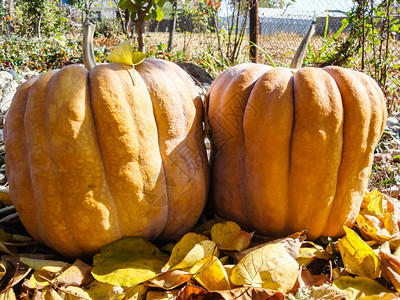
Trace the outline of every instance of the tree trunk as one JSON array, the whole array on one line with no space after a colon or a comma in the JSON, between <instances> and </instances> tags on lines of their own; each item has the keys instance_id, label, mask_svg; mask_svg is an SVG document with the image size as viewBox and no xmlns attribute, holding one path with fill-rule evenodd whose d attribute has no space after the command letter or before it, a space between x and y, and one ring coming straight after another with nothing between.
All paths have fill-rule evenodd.
<instances>
[{"instance_id":1,"label":"tree trunk","mask_svg":"<svg viewBox=\"0 0 400 300\"><path fill-rule=\"evenodd\" d=\"M44 17L40 14L37 19L37 21L35 25L35 34L40 40L41 36L41 25L42 17Z\"/></svg>"},{"instance_id":2,"label":"tree trunk","mask_svg":"<svg viewBox=\"0 0 400 300\"><path fill-rule=\"evenodd\" d=\"M172 19L170 23L169 29L169 33L168 48L167 48L169 53L172 50L174 34L176 28L177 10L177 0L174 0L173 4L172 13Z\"/></svg>"},{"instance_id":3,"label":"tree trunk","mask_svg":"<svg viewBox=\"0 0 400 300\"><path fill-rule=\"evenodd\" d=\"M11 18L11 20L13 20L14 14L14 0L9 0L9 15Z\"/></svg>"},{"instance_id":4,"label":"tree trunk","mask_svg":"<svg viewBox=\"0 0 400 300\"><path fill-rule=\"evenodd\" d=\"M259 0L249 0L251 1L250 12L250 43L251 41L250 50L250 54L252 62L257 62L258 50L256 46L258 43L258 39L259 23L258 16Z\"/></svg>"},{"instance_id":5,"label":"tree trunk","mask_svg":"<svg viewBox=\"0 0 400 300\"><path fill-rule=\"evenodd\" d=\"M136 30L138 45L138 50L142 52L144 52L144 21L142 18L135 21L135 24Z\"/></svg>"}]
</instances>

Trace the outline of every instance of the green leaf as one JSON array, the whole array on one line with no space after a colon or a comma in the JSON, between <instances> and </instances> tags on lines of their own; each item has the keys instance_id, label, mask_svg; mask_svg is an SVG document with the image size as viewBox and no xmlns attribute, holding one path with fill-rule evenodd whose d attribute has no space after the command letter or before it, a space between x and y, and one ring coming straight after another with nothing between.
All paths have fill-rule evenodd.
<instances>
[{"instance_id":1,"label":"green leaf","mask_svg":"<svg viewBox=\"0 0 400 300\"><path fill-rule=\"evenodd\" d=\"M158 7L155 9L155 13L157 15L153 18L157 19L155 20L159 22L164 18L164 14L162 10Z\"/></svg>"},{"instance_id":2,"label":"green leaf","mask_svg":"<svg viewBox=\"0 0 400 300\"><path fill-rule=\"evenodd\" d=\"M118 3L118 7L122 9L122 10L126 10L126 9L130 12L132 13L137 11L136 10L136 9L132 2L129 0L120 0Z\"/></svg>"},{"instance_id":3,"label":"green leaf","mask_svg":"<svg viewBox=\"0 0 400 300\"><path fill-rule=\"evenodd\" d=\"M100 253L94 256L93 263L92 276L99 281L119 286L132 287L154 277L161 272L161 268L168 262L168 255L164 254L155 246L149 242L141 238L134 238L132 237L119 240L109 244L100 249Z\"/></svg>"}]
</instances>

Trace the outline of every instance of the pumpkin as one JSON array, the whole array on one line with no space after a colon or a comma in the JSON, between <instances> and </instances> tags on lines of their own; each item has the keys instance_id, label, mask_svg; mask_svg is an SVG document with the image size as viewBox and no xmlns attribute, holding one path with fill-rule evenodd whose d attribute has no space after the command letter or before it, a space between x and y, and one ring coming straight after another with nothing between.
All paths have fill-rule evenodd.
<instances>
[{"instance_id":1,"label":"pumpkin","mask_svg":"<svg viewBox=\"0 0 400 300\"><path fill-rule=\"evenodd\" d=\"M206 98L212 149L212 198L216 213L224 218L235 221L245 228L272 236L281 236L306 229L308 238L315 239L321 236L339 236L343 234L343 225L351 226L356 219L367 185L373 159L373 152L384 130L387 113L383 94L374 80L367 75L348 69L337 67L327 67L323 69L307 67L296 71L285 68L273 68L265 65L248 63L236 66L219 75L211 85Z\"/></svg>"},{"instance_id":2,"label":"pumpkin","mask_svg":"<svg viewBox=\"0 0 400 300\"><path fill-rule=\"evenodd\" d=\"M66 256L79 257L95 254L103 244L128 236L142 237L149 240L168 240L180 237L194 226L205 205L208 187L208 165L202 130L202 103L194 83L187 73L171 62L152 59L147 59L134 69L126 65L114 63L100 65L89 71L80 65L73 65L30 79L20 87L14 98L5 123L6 166L11 198L25 227L34 238Z\"/></svg>"}]
</instances>

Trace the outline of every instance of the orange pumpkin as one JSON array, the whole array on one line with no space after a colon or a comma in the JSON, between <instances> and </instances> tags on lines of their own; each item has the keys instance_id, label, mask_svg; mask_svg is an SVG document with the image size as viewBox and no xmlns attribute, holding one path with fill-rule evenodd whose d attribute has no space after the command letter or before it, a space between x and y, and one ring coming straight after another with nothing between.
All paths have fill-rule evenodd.
<instances>
[{"instance_id":1,"label":"orange pumpkin","mask_svg":"<svg viewBox=\"0 0 400 300\"><path fill-rule=\"evenodd\" d=\"M209 124L211 131L212 153L212 197L217 214L227 219L236 221L247 229L253 229L263 234L281 236L298 231L307 230L309 239L315 239L321 236L339 236L343 234L343 225L352 226L359 211L370 173L374 150L384 129L387 113L383 94L377 84L367 75L351 70L338 67L314 68L304 68L296 71L285 68L274 68L259 64L242 64L227 70L215 79L207 95Z\"/></svg>"},{"instance_id":2,"label":"orange pumpkin","mask_svg":"<svg viewBox=\"0 0 400 300\"><path fill-rule=\"evenodd\" d=\"M202 103L195 86L189 75L173 63L160 60L146 59L142 64L134 68L116 63L100 65L88 72L83 66L73 65L30 79L20 87L15 96L5 124L6 166L10 189L10 197L25 227L34 238L66 256L77 257L94 254L102 246L112 241L129 236L167 240L180 237L194 226L205 205L208 186L208 167L205 149L202 139Z\"/></svg>"}]
</instances>

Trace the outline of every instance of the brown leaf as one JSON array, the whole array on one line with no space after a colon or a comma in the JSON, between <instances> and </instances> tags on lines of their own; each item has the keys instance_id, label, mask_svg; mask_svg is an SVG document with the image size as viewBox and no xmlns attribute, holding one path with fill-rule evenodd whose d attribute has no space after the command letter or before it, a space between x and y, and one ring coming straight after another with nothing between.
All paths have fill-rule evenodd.
<instances>
[{"instance_id":1,"label":"brown leaf","mask_svg":"<svg viewBox=\"0 0 400 300\"><path fill-rule=\"evenodd\" d=\"M298 279L298 284L300 288L310 287L311 286L315 286L317 287L327 283L330 284L333 282L325 275L323 274L316 275L312 275L310 271L304 266L302 266L300 272Z\"/></svg>"},{"instance_id":2,"label":"brown leaf","mask_svg":"<svg viewBox=\"0 0 400 300\"><path fill-rule=\"evenodd\" d=\"M272 240L247 249L233 254L234 259L238 262L239 261L245 256L249 253L260 248L270 244L282 243L283 244L286 251L291 256L296 260L299 254L299 250L303 242L306 238L306 236L302 234L304 233L302 232L298 232L287 237L279 239Z\"/></svg>"},{"instance_id":3,"label":"brown leaf","mask_svg":"<svg viewBox=\"0 0 400 300\"><path fill-rule=\"evenodd\" d=\"M400 291L400 258L396 256L389 253L383 252L385 251L379 251L379 256L381 260L381 264L382 268L381 267L383 277L389 282L393 284L397 291Z\"/></svg>"},{"instance_id":4,"label":"brown leaf","mask_svg":"<svg viewBox=\"0 0 400 300\"><path fill-rule=\"evenodd\" d=\"M261 288L247 287L238 288L230 290L209 292L200 287L188 285L179 291L175 299L176 300L206 300L210 299L217 300L268 300L266 299L273 300L284 300L285 298L282 293L276 292Z\"/></svg>"},{"instance_id":5,"label":"brown leaf","mask_svg":"<svg viewBox=\"0 0 400 300\"><path fill-rule=\"evenodd\" d=\"M192 278L193 274L180 270L170 270L166 272L161 274L160 274L147 282L146 285L157 287L167 290L170 290L175 288L190 280Z\"/></svg>"},{"instance_id":6,"label":"brown leaf","mask_svg":"<svg viewBox=\"0 0 400 300\"><path fill-rule=\"evenodd\" d=\"M88 283L93 280L93 276L91 275L91 271L92 267L89 265L78 259L74 263L58 276L56 278L56 282L62 285L67 286L79 286L84 285Z\"/></svg>"}]
</instances>

